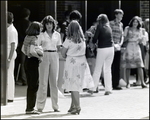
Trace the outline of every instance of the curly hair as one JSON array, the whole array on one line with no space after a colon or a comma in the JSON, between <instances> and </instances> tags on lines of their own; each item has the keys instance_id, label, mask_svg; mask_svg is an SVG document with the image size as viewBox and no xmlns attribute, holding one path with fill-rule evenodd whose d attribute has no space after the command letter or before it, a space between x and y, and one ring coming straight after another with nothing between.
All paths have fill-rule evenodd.
<instances>
[{"instance_id":1,"label":"curly hair","mask_svg":"<svg viewBox=\"0 0 150 120\"><path fill-rule=\"evenodd\" d=\"M140 20L138 16L134 16L130 21L129 23L129 27L132 27L133 25L134 20L137 20L138 22L137 30L138 29L140 29L141 25Z\"/></svg>"},{"instance_id":2,"label":"curly hair","mask_svg":"<svg viewBox=\"0 0 150 120\"><path fill-rule=\"evenodd\" d=\"M41 23L43 24L43 28L42 32L45 32L46 30L46 24L51 23L53 24L53 27L52 32L54 32L57 26L57 21L50 15L49 15L45 17L44 18Z\"/></svg>"}]
</instances>

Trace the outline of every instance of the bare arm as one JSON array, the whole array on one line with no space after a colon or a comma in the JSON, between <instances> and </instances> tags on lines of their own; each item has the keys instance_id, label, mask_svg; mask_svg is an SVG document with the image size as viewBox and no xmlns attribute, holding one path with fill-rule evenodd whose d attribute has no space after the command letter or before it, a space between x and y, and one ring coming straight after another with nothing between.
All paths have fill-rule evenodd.
<instances>
[{"instance_id":1,"label":"bare arm","mask_svg":"<svg viewBox=\"0 0 150 120\"><path fill-rule=\"evenodd\" d=\"M11 44L11 48L8 59L8 67L9 69L9 64L11 59L12 59L15 49L15 42L12 42Z\"/></svg>"},{"instance_id":2,"label":"bare arm","mask_svg":"<svg viewBox=\"0 0 150 120\"><path fill-rule=\"evenodd\" d=\"M68 49L64 47L62 47L61 52L62 56L65 58L68 56L66 54Z\"/></svg>"},{"instance_id":3,"label":"bare arm","mask_svg":"<svg viewBox=\"0 0 150 120\"><path fill-rule=\"evenodd\" d=\"M62 45L58 45L57 48L58 51L61 51L62 47L61 49Z\"/></svg>"},{"instance_id":4,"label":"bare arm","mask_svg":"<svg viewBox=\"0 0 150 120\"><path fill-rule=\"evenodd\" d=\"M124 41L124 36L122 35L120 43L120 45L121 47Z\"/></svg>"}]
</instances>

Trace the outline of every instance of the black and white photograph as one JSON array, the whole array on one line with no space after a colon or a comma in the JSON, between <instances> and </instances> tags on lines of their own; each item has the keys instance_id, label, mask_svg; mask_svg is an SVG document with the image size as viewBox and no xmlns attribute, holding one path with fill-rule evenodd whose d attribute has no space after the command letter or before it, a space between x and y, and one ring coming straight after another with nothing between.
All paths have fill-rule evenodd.
<instances>
[{"instance_id":1,"label":"black and white photograph","mask_svg":"<svg viewBox=\"0 0 150 120\"><path fill-rule=\"evenodd\" d=\"M8 0L4 1L1 1L1 119L149 119L149 33L149 0L132 0L128 1L124 0L106 1L99 0L95 1L91 0L71 1L62 0L27 1Z\"/></svg>"}]
</instances>

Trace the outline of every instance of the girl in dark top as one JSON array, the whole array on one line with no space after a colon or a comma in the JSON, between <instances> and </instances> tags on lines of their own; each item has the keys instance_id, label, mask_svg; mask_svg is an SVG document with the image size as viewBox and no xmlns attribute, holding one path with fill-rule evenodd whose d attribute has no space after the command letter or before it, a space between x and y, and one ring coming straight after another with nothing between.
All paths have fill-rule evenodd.
<instances>
[{"instance_id":1,"label":"girl in dark top","mask_svg":"<svg viewBox=\"0 0 150 120\"><path fill-rule=\"evenodd\" d=\"M94 91L95 91L98 85L100 76L103 68L104 77L105 89L105 95L109 95L111 93L112 89L112 82L111 67L114 56L114 48L112 38L112 31L109 25L109 21L107 15L105 14L100 14L97 19L98 23L99 22L97 27L96 30L95 34L93 38L93 43L96 43L98 39L98 45L97 52L96 63L93 75L93 79L95 84L95 88Z\"/></svg>"},{"instance_id":2,"label":"girl in dark top","mask_svg":"<svg viewBox=\"0 0 150 120\"><path fill-rule=\"evenodd\" d=\"M38 73L39 61L40 63L42 59L41 59L43 55L39 56L38 51L37 54L32 54L27 51L29 51L29 47L27 47L33 45L38 47L38 35L39 35L41 30L40 28L42 27L41 23L37 22L33 22L28 28L26 32L27 35L26 36L24 40L23 46L22 50L23 52L26 56L24 67L25 67L25 71L27 78L27 86L28 84L27 91L27 99L26 114L39 114L39 112L35 110L34 109L36 101L37 89L38 91L39 83L39 71ZM42 54L42 50L41 48L41 52Z\"/></svg>"}]
</instances>

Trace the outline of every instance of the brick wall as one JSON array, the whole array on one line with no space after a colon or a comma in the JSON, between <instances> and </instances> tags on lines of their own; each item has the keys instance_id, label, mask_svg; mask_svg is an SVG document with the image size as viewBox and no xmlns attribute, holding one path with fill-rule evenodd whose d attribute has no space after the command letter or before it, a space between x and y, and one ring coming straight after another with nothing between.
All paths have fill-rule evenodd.
<instances>
[{"instance_id":1,"label":"brick wall","mask_svg":"<svg viewBox=\"0 0 150 120\"><path fill-rule=\"evenodd\" d=\"M61 22L65 19L64 14L64 12L69 9L72 10L74 10L75 9L80 11L81 13L81 2L79 1L60 1L58 0L57 3L57 19L60 23Z\"/></svg>"},{"instance_id":2,"label":"brick wall","mask_svg":"<svg viewBox=\"0 0 150 120\"><path fill-rule=\"evenodd\" d=\"M140 15L144 21L146 18L149 18L149 1L147 0L143 0L145 1L140 1Z\"/></svg>"},{"instance_id":3,"label":"brick wall","mask_svg":"<svg viewBox=\"0 0 150 120\"><path fill-rule=\"evenodd\" d=\"M65 1L57 1L57 20L62 21L63 21L64 17L65 5Z\"/></svg>"},{"instance_id":4,"label":"brick wall","mask_svg":"<svg viewBox=\"0 0 150 120\"><path fill-rule=\"evenodd\" d=\"M45 10L46 12L45 7L45 2L41 1L38 1L39 5L39 20L41 21L45 16Z\"/></svg>"}]
</instances>

